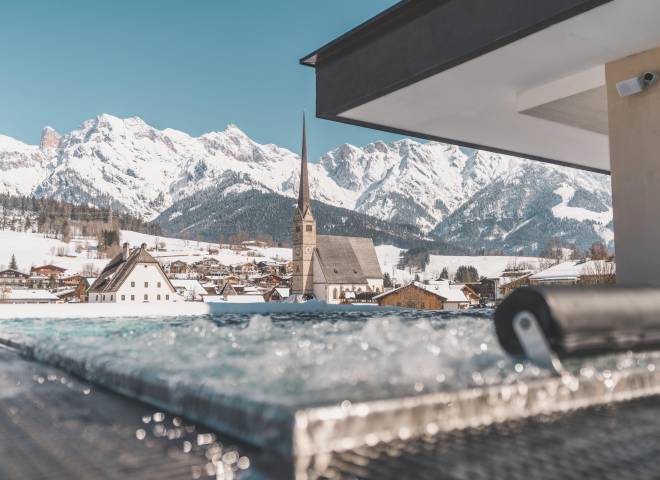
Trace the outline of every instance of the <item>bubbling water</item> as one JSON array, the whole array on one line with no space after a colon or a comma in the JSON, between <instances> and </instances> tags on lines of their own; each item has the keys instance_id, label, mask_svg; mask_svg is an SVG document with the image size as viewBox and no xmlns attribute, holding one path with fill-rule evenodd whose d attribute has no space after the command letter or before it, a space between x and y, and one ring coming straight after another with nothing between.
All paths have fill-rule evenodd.
<instances>
[{"instance_id":1,"label":"bubbling water","mask_svg":"<svg viewBox=\"0 0 660 480\"><path fill-rule=\"evenodd\" d=\"M46 361L54 355L121 372L137 372L157 377L173 385L202 385L215 391L290 404L303 402L312 404L340 399L361 400L486 385L545 375L543 371L530 367L517 372L514 362L506 356L498 346L489 314L485 312L472 315L417 312L360 312L320 313L258 315L229 315L157 320L134 318L110 319L32 320L3 321L0 325L0 335L35 347L35 356Z\"/></svg>"},{"instance_id":2,"label":"bubbling water","mask_svg":"<svg viewBox=\"0 0 660 480\"><path fill-rule=\"evenodd\" d=\"M157 320L140 318L0 321L0 337L33 347L35 358L48 362L54 357L71 359L86 366L88 371L103 370L157 379L173 389L200 388L214 392L287 405L305 405L374 399L518 382L549 376L549 372L506 355L498 345L490 311L444 313L411 311L390 312L365 311L361 312L326 312L260 315L227 314L219 316L187 317ZM617 359L612 369L631 368L640 364L640 357L630 356ZM586 374L598 365L585 364L580 367Z\"/></svg>"}]
</instances>

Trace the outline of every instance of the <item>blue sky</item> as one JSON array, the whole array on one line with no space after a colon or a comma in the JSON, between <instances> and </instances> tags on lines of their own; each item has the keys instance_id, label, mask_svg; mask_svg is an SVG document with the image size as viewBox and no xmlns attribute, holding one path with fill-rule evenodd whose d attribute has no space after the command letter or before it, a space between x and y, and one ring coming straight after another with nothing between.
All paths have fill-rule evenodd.
<instances>
[{"instance_id":1,"label":"blue sky","mask_svg":"<svg viewBox=\"0 0 660 480\"><path fill-rule=\"evenodd\" d=\"M300 111L305 109L309 121L310 152L312 159L344 142L362 145L380 139L388 141L399 137L381 132L344 125L313 118L315 98L313 69L298 65L299 58L396 2L391 0L115 0L108 2L33 0L1 0L0 5L0 58L3 64L0 79L0 133L37 144L42 126L50 125L62 132L70 131L85 120L103 112L123 117L136 115L158 128L173 127L195 135L221 129L233 122L259 143L274 143L298 151L300 147Z\"/></svg>"}]
</instances>

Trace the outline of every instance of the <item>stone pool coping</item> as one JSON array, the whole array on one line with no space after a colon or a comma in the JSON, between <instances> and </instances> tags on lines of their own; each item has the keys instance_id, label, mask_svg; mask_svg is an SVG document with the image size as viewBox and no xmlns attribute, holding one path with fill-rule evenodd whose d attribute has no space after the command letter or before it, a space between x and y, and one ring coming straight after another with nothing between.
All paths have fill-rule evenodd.
<instances>
[{"instance_id":1,"label":"stone pool coping","mask_svg":"<svg viewBox=\"0 0 660 480\"><path fill-rule=\"evenodd\" d=\"M182 302L165 303L138 303L134 304L96 303L30 304L3 304L0 309L0 320L29 319L60 319L83 318L124 318L131 317L154 318L227 314L264 314L325 312L396 311L401 309L394 307L382 307L371 304L337 305L330 305L320 301L313 301L302 303L271 302L263 303L199 302Z\"/></svg>"},{"instance_id":2,"label":"stone pool coping","mask_svg":"<svg viewBox=\"0 0 660 480\"><path fill-rule=\"evenodd\" d=\"M179 391L154 378L147 379L98 367L91 368L83 362L49 352L48 363L108 389L178 415L184 416L209 428L228 434L253 445L296 459L297 469L302 472L312 463L330 452L350 450L359 447L471 427L478 427L542 414L561 413L585 407L624 401L660 394L660 369L633 369L614 373L607 377L577 378L569 374L507 385L472 388L454 392L426 394L391 399L295 408L201 390ZM27 340L0 335L0 343L18 350L25 357L42 362L38 349Z\"/></svg>"}]
</instances>

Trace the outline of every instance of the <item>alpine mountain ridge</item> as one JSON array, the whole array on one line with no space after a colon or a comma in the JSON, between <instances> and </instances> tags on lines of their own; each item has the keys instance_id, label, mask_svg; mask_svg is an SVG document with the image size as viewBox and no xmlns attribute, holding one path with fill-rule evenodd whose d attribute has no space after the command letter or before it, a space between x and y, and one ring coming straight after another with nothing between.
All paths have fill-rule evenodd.
<instances>
[{"instance_id":1,"label":"alpine mountain ridge","mask_svg":"<svg viewBox=\"0 0 660 480\"><path fill-rule=\"evenodd\" d=\"M401 225L410 225L422 238L445 240L470 250L500 250L512 253L537 254L552 238L584 248L595 241L611 242L613 237L610 185L608 176L435 142L423 143L407 139L391 143L377 142L361 147L345 144L323 155L318 162L309 165L311 195L317 202L362 215L360 219L376 218L380 229L389 224L401 231ZM233 124L224 130L195 137L174 129L156 129L137 117L121 119L105 113L85 122L78 128L63 136L46 126L39 146L28 145L0 134L0 193L44 197L124 211L158 222L165 232L195 235L200 216L190 214L193 207L209 212L225 209L222 226L228 228L229 209L241 208L236 198L252 198L252 206L269 207L257 197L296 198L300 162L297 154L274 144L258 144ZM272 212L271 219L288 222L287 201L274 203L287 206ZM208 222L204 222L204 237L217 234ZM332 211L333 218L340 217L340 210Z\"/></svg>"}]
</instances>

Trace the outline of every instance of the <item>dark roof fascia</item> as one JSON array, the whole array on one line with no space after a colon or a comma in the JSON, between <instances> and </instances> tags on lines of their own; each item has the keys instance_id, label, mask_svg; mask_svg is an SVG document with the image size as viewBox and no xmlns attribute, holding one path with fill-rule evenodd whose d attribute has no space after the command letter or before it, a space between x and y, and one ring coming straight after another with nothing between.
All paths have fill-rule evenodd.
<instances>
[{"instance_id":1,"label":"dark roof fascia","mask_svg":"<svg viewBox=\"0 0 660 480\"><path fill-rule=\"evenodd\" d=\"M329 57L335 52L339 52L350 45L354 45L360 41L364 41L375 36L383 31L386 26L394 27L404 21L408 21L411 17L425 13L428 9L433 8L439 4L451 0L403 0L362 23L345 33L334 39L312 52L299 59L299 63L304 66L315 67L317 63L316 57L323 55L324 59Z\"/></svg>"},{"instance_id":2,"label":"dark roof fascia","mask_svg":"<svg viewBox=\"0 0 660 480\"><path fill-rule=\"evenodd\" d=\"M610 175L610 171L598 168L585 166L555 159L511 150L503 149L482 144L432 135L414 131L347 118L334 114L317 114L317 117L323 119L371 129L383 131L403 136L411 137L424 140L456 145L468 148L487 151L494 153L523 158L581 170L596 173Z\"/></svg>"}]
</instances>

